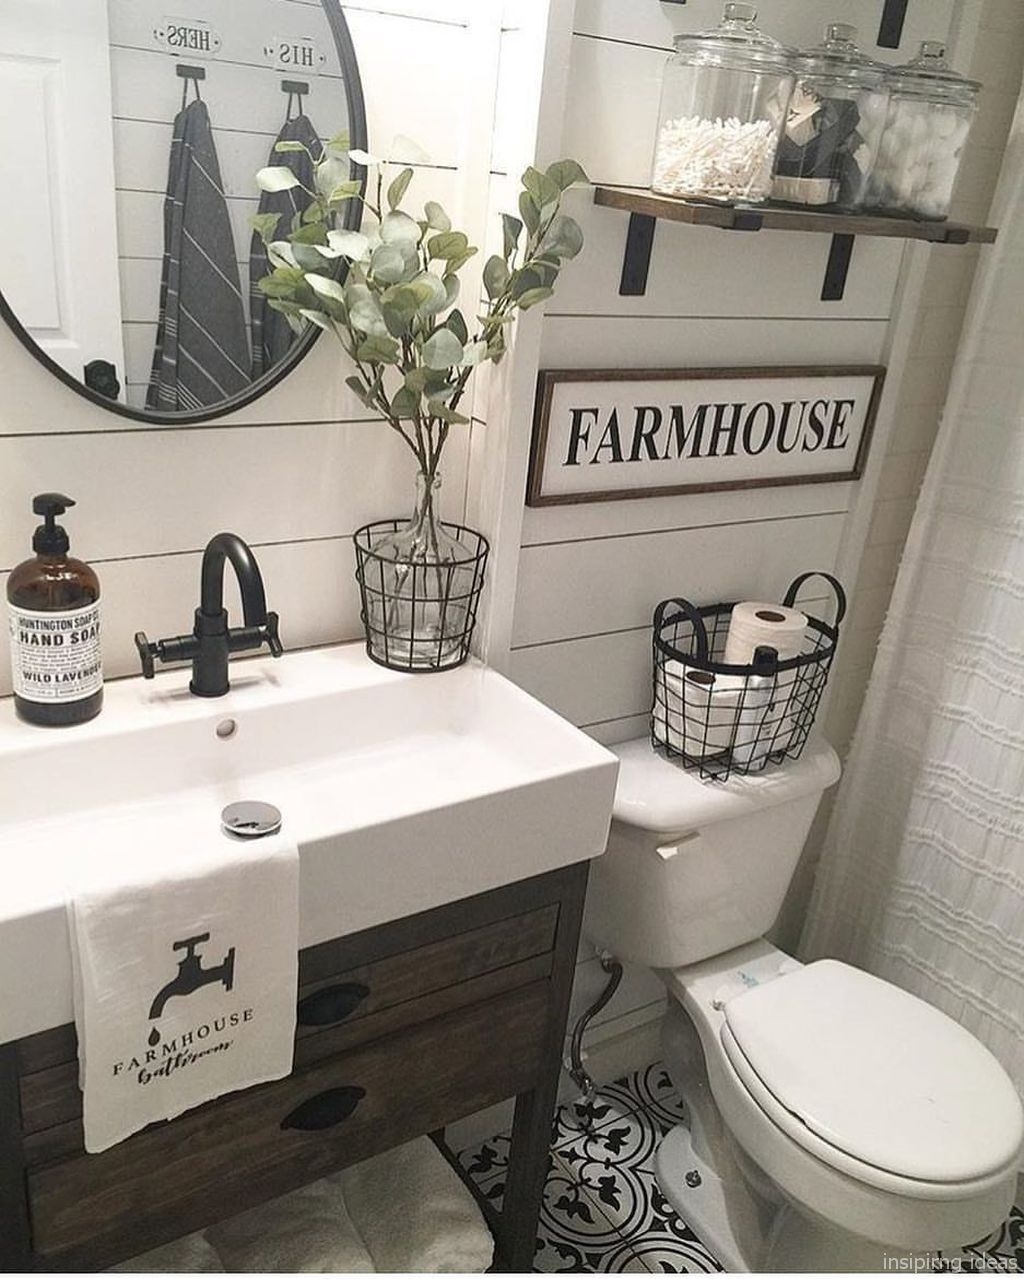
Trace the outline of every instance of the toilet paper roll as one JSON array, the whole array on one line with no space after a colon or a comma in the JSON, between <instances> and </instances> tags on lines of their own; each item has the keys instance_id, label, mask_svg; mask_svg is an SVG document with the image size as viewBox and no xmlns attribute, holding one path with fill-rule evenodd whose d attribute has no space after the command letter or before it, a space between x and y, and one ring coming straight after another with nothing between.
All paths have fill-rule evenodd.
<instances>
[{"instance_id":1,"label":"toilet paper roll","mask_svg":"<svg viewBox=\"0 0 1024 1279\"><path fill-rule=\"evenodd\" d=\"M680 663L668 661L663 669L660 694L654 712L654 737L672 750L694 758L703 758L723 753L731 748L736 726L738 708L744 695L745 679L739 676L716 675L698 670L685 670Z\"/></svg>"},{"instance_id":2,"label":"toilet paper roll","mask_svg":"<svg viewBox=\"0 0 1024 1279\"><path fill-rule=\"evenodd\" d=\"M807 616L798 610L771 602L748 601L736 604L732 611L723 662L730 665L748 665L752 663L757 648L766 646L777 650L779 661L798 656L802 652L807 626Z\"/></svg>"}]
</instances>

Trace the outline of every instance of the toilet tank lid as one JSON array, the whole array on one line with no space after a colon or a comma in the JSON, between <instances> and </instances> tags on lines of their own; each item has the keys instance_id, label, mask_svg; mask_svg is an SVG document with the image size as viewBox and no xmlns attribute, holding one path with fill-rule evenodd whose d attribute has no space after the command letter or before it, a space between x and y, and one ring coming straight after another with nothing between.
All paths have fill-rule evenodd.
<instances>
[{"instance_id":1,"label":"toilet tank lid","mask_svg":"<svg viewBox=\"0 0 1024 1279\"><path fill-rule=\"evenodd\" d=\"M616 820L649 831L679 834L704 828L713 823L744 817L774 806L822 792L837 781L841 772L837 754L824 739L809 742L799 759L769 766L761 772L747 775L733 774L727 782L702 781L697 773L655 751L648 736L610 747L621 761L613 812Z\"/></svg>"}]
</instances>

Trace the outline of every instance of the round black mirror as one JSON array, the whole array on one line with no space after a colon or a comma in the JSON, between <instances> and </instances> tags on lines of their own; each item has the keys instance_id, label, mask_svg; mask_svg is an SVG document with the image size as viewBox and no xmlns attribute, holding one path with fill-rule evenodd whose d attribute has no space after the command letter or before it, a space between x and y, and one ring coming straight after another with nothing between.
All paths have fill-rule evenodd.
<instances>
[{"instance_id":1,"label":"round black mirror","mask_svg":"<svg viewBox=\"0 0 1024 1279\"><path fill-rule=\"evenodd\" d=\"M32 354L75 391L123 416L150 423L197 423L236 410L270 389L306 355L321 331L282 312L259 284L273 270L266 241L293 237L308 227L316 186L362 190L366 173L347 153L366 149L366 116L355 51L339 0L176 0L172 14L156 0L36 0L29 6L4 5L0 20L0 143L16 177L0 214L5 249L0 262L0 314ZM363 205L350 197L330 210L331 230L359 229ZM266 168L275 168L284 180L256 179ZM324 273L337 272L341 258L325 261Z\"/></svg>"}]
</instances>

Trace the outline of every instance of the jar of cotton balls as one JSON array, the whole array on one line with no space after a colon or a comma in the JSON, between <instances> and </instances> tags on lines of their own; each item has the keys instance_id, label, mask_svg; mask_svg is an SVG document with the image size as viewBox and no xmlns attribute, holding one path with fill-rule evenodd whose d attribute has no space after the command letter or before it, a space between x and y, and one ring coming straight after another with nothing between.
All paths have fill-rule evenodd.
<instances>
[{"instance_id":1,"label":"jar of cotton balls","mask_svg":"<svg viewBox=\"0 0 1024 1279\"><path fill-rule=\"evenodd\" d=\"M870 203L889 212L938 221L947 218L954 185L969 133L981 87L979 82L965 78L950 67L945 58L945 46L940 42L924 41L917 58L891 72L889 111L870 185Z\"/></svg>"},{"instance_id":2,"label":"jar of cotton balls","mask_svg":"<svg viewBox=\"0 0 1024 1279\"><path fill-rule=\"evenodd\" d=\"M886 121L888 102L886 69L863 54L855 43L856 27L833 22L827 26L823 43L793 57L797 78L777 155L773 195L776 200L806 206L828 206L854 211L863 207Z\"/></svg>"},{"instance_id":3,"label":"jar of cotton balls","mask_svg":"<svg viewBox=\"0 0 1024 1279\"><path fill-rule=\"evenodd\" d=\"M790 51L754 26L758 10L750 3L727 3L720 26L698 34L681 34L675 38L675 52L665 67L651 187L657 194L726 203L759 203L771 195L775 156L795 78L789 63Z\"/></svg>"}]
</instances>

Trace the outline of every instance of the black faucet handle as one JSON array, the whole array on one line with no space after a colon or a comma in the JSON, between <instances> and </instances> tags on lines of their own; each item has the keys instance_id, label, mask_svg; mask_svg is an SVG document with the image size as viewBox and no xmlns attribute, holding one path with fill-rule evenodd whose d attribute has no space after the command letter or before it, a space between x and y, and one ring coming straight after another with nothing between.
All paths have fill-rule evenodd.
<instances>
[{"instance_id":1,"label":"black faucet handle","mask_svg":"<svg viewBox=\"0 0 1024 1279\"><path fill-rule=\"evenodd\" d=\"M153 679L155 675L155 668L154 659L159 655L159 649L157 645L150 642L145 632L135 632L134 641L140 657L143 676L147 679Z\"/></svg>"},{"instance_id":2,"label":"black faucet handle","mask_svg":"<svg viewBox=\"0 0 1024 1279\"><path fill-rule=\"evenodd\" d=\"M279 618L277 612L269 611L264 628L264 638L269 648L271 655L275 658L282 656L284 650L279 635Z\"/></svg>"}]
</instances>

